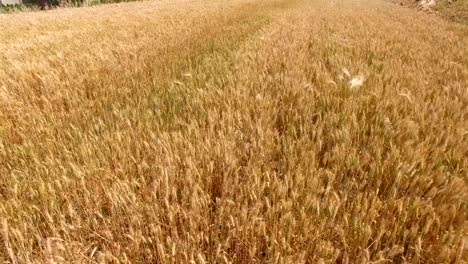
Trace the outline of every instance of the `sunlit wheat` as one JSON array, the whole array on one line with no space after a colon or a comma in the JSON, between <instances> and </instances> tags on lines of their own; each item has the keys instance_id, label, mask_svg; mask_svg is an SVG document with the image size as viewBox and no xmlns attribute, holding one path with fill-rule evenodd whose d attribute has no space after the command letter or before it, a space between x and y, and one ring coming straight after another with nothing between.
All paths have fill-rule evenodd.
<instances>
[{"instance_id":1,"label":"sunlit wheat","mask_svg":"<svg viewBox=\"0 0 468 264\"><path fill-rule=\"evenodd\" d=\"M468 142L468 28L435 16L378 0L309 1L301 0L215 0L211 1L161 0L0 16L0 263L438 263L465 263L467 259L466 240Z\"/></svg>"}]
</instances>

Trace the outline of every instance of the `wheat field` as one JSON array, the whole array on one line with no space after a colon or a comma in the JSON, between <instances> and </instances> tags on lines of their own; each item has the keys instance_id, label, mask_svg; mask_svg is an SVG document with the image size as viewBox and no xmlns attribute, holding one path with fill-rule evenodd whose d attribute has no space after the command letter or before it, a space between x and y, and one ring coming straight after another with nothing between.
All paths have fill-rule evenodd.
<instances>
[{"instance_id":1,"label":"wheat field","mask_svg":"<svg viewBox=\"0 0 468 264\"><path fill-rule=\"evenodd\" d=\"M164 0L28 13L0 15L0 263L433 263L468 263L468 26L379 0Z\"/></svg>"}]
</instances>

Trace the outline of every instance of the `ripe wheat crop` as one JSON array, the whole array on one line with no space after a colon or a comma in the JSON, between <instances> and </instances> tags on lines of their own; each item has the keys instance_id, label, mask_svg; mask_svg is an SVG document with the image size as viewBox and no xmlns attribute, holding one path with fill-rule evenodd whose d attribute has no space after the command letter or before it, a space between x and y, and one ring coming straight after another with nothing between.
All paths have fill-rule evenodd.
<instances>
[{"instance_id":1,"label":"ripe wheat crop","mask_svg":"<svg viewBox=\"0 0 468 264\"><path fill-rule=\"evenodd\" d=\"M379 0L241 0L227 1L163 0L0 16L0 261L6 263L466 263L468 259L468 27Z\"/></svg>"}]
</instances>

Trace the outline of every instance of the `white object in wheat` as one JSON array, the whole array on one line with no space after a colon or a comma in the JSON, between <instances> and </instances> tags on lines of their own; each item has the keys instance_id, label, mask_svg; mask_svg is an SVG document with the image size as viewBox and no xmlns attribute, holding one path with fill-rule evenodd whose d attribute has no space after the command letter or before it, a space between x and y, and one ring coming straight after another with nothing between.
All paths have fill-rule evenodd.
<instances>
[{"instance_id":1,"label":"white object in wheat","mask_svg":"<svg viewBox=\"0 0 468 264\"><path fill-rule=\"evenodd\" d=\"M365 81L365 77L361 75L355 77L349 82L350 84L350 89L353 90L359 90L361 88Z\"/></svg>"}]
</instances>

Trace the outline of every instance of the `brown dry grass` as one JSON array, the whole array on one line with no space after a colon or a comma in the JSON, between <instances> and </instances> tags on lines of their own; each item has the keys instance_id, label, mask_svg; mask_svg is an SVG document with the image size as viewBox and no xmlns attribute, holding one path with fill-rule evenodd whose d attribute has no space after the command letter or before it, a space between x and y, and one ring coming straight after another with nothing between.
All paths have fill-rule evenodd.
<instances>
[{"instance_id":1,"label":"brown dry grass","mask_svg":"<svg viewBox=\"0 0 468 264\"><path fill-rule=\"evenodd\" d=\"M15 263L389 263L460 263L467 262L466 235L468 152L468 28L379 1L282 1L238 0L234 1L171 1L136 3L38 13L0 16L0 215L1 222L0 261ZM350 90L350 80L360 75L365 81Z\"/></svg>"},{"instance_id":2,"label":"brown dry grass","mask_svg":"<svg viewBox=\"0 0 468 264\"><path fill-rule=\"evenodd\" d=\"M463 24L468 25L468 1L464 0L434 0L434 6L427 6L421 5L422 1L418 0L392 0L390 1L402 5L411 7L416 8L429 13L438 15L447 19L451 21Z\"/></svg>"},{"instance_id":3,"label":"brown dry grass","mask_svg":"<svg viewBox=\"0 0 468 264\"><path fill-rule=\"evenodd\" d=\"M468 1L464 0L454 0L450 1L444 0L446 1L439 1L436 6L435 10L442 15L450 20L468 25Z\"/></svg>"}]
</instances>

